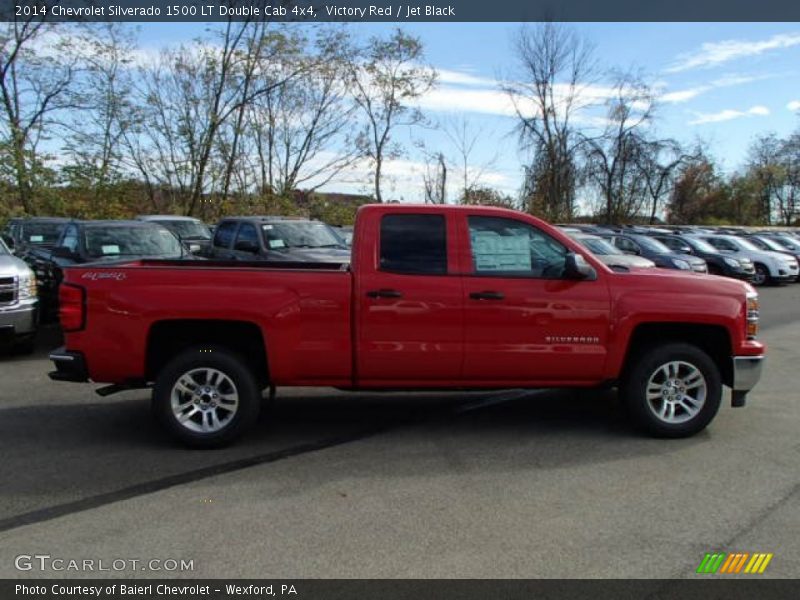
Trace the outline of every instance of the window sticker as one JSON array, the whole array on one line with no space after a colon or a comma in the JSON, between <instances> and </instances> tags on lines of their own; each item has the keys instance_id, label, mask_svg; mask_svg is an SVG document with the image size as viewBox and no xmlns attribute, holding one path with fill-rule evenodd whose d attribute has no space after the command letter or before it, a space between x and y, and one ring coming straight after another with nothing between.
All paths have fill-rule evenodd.
<instances>
[{"instance_id":1,"label":"window sticker","mask_svg":"<svg viewBox=\"0 0 800 600\"><path fill-rule=\"evenodd\" d=\"M275 239L273 240L269 240L269 246L271 249L282 248L286 247L284 240L280 239Z\"/></svg>"},{"instance_id":2,"label":"window sticker","mask_svg":"<svg viewBox=\"0 0 800 600\"><path fill-rule=\"evenodd\" d=\"M266 231L272 230L273 229L273 225L265 224L267 225L262 225L262 229Z\"/></svg>"},{"instance_id":3,"label":"window sticker","mask_svg":"<svg viewBox=\"0 0 800 600\"><path fill-rule=\"evenodd\" d=\"M31 235L29 239L30 242L43 242L44 240L44 236L42 235Z\"/></svg>"},{"instance_id":4,"label":"window sticker","mask_svg":"<svg viewBox=\"0 0 800 600\"><path fill-rule=\"evenodd\" d=\"M103 254L118 254L120 253L120 249L118 245L102 245L101 248Z\"/></svg>"},{"instance_id":5,"label":"window sticker","mask_svg":"<svg viewBox=\"0 0 800 600\"><path fill-rule=\"evenodd\" d=\"M527 231L514 235L503 235L490 231L471 232L471 237L475 269L479 271L531 271L531 253L529 237Z\"/></svg>"}]
</instances>

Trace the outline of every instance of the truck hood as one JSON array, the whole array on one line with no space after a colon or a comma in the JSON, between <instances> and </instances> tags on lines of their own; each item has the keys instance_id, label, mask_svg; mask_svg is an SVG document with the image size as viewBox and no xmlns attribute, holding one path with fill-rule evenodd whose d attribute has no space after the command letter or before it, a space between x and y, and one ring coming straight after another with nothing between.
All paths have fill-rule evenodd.
<instances>
[{"instance_id":1,"label":"truck hood","mask_svg":"<svg viewBox=\"0 0 800 600\"><path fill-rule=\"evenodd\" d=\"M0 277L23 276L28 276L32 274L31 270L23 260L19 259L14 256L2 254L0 257Z\"/></svg>"},{"instance_id":2,"label":"truck hood","mask_svg":"<svg viewBox=\"0 0 800 600\"><path fill-rule=\"evenodd\" d=\"M693 272L670 269L637 269L628 273L615 273L615 277L624 277L627 284L634 284L637 288L662 292L670 295L683 294L697 294L713 296L735 296L742 299L747 293L755 293L754 288L748 283L730 278Z\"/></svg>"}]
</instances>

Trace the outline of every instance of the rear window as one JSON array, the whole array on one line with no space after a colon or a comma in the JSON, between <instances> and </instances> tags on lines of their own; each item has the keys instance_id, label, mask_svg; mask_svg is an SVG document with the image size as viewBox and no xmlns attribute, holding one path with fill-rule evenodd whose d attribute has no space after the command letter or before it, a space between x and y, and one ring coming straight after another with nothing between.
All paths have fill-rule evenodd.
<instances>
[{"instance_id":1,"label":"rear window","mask_svg":"<svg viewBox=\"0 0 800 600\"><path fill-rule=\"evenodd\" d=\"M216 246L226 248L230 247L237 224L236 222L224 222L217 227L214 238L213 244Z\"/></svg>"},{"instance_id":2,"label":"rear window","mask_svg":"<svg viewBox=\"0 0 800 600\"><path fill-rule=\"evenodd\" d=\"M380 243L380 270L411 274L447 274L447 253L446 224L444 215L401 214L384 215L381 220Z\"/></svg>"}]
</instances>

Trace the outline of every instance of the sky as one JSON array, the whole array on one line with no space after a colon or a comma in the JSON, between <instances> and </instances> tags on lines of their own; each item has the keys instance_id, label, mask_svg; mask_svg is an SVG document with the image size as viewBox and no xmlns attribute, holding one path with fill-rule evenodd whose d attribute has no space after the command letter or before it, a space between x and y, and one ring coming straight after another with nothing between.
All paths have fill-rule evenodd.
<instances>
[{"instance_id":1,"label":"sky","mask_svg":"<svg viewBox=\"0 0 800 600\"><path fill-rule=\"evenodd\" d=\"M578 23L567 25L595 45L595 56L603 68L639 72L660 94L654 127L660 137L672 137L689 144L701 139L727 173L737 169L746 159L748 146L754 137L771 131L783 136L800 127L800 23ZM474 173L481 172L481 182L515 196L520 188L524 155L520 154L513 131L516 122L502 93L497 90L497 79L514 78L517 69L511 39L521 26L515 23L403 23L404 30L422 39L427 62L440 70L438 87L419 101L431 121L446 123L465 119L470 130L480 135L472 160ZM428 149L453 155L453 146L441 132L429 127L397 133L410 149L408 154L387 167L389 196L406 201L421 201L421 157L413 148L413 142L422 140ZM138 37L143 48L154 49L200 36L204 30L203 24L142 24ZM323 188L332 191L366 191L368 185L354 182L365 175L361 172L347 175ZM376 23L353 23L348 26L356 36L385 35L396 25Z\"/></svg>"}]
</instances>

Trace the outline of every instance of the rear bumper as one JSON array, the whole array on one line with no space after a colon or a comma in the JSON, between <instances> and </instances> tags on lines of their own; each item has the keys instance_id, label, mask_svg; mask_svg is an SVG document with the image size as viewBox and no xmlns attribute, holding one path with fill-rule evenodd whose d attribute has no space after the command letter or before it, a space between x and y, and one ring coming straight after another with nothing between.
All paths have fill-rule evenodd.
<instances>
[{"instance_id":1,"label":"rear bumper","mask_svg":"<svg viewBox=\"0 0 800 600\"><path fill-rule=\"evenodd\" d=\"M89 381L88 371L84 357L80 352L66 351L63 346L50 353L49 357L57 369L48 373L48 376L55 381L80 382L85 382Z\"/></svg>"},{"instance_id":2,"label":"rear bumper","mask_svg":"<svg viewBox=\"0 0 800 600\"><path fill-rule=\"evenodd\" d=\"M762 355L758 356L737 356L733 357L732 405L736 407L745 406L746 394L755 387L761 377L765 356Z\"/></svg>"}]
</instances>

